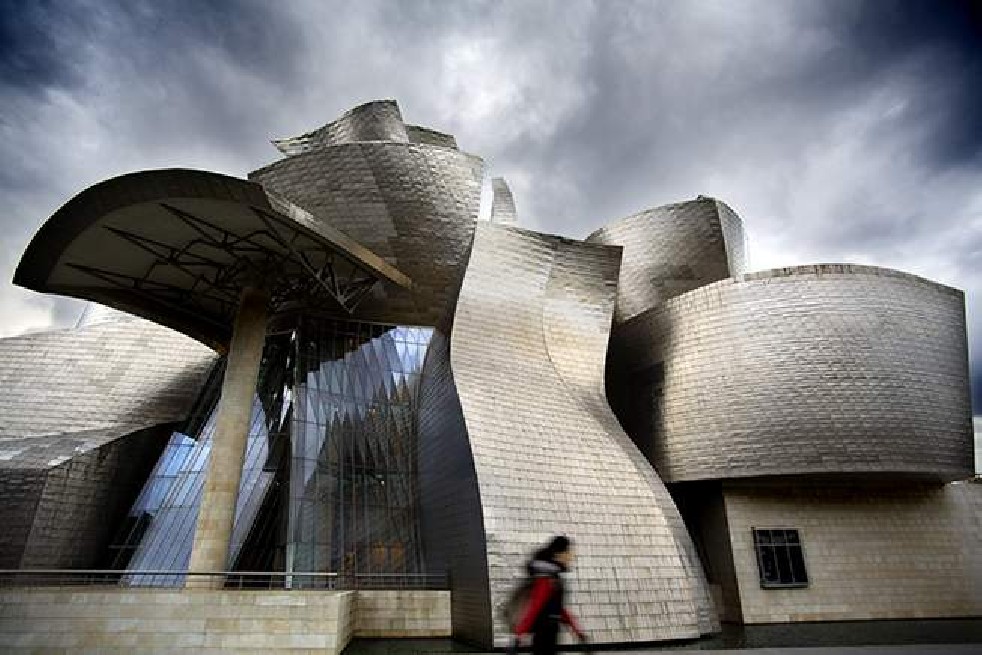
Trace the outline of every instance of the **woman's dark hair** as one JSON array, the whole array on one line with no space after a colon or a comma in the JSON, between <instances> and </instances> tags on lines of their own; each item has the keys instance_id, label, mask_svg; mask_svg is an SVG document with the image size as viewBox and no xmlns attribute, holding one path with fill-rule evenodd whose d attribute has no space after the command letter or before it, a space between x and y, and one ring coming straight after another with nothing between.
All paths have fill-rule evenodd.
<instances>
[{"instance_id":1,"label":"woman's dark hair","mask_svg":"<svg viewBox=\"0 0 982 655\"><path fill-rule=\"evenodd\" d=\"M553 538L548 545L536 552L534 559L546 561L554 561L555 556L561 553L568 551L573 542L566 536L560 535Z\"/></svg>"}]
</instances>

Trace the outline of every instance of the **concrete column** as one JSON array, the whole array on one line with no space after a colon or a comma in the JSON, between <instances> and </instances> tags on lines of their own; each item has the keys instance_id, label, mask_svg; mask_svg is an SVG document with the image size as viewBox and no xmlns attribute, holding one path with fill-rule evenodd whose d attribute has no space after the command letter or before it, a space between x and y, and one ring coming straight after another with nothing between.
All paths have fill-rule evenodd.
<instances>
[{"instance_id":1,"label":"concrete column","mask_svg":"<svg viewBox=\"0 0 982 655\"><path fill-rule=\"evenodd\" d=\"M265 292L254 288L246 288L242 293L233 328L209 461L190 559L189 572L224 571L232 532L238 491L249 431L254 397L265 338L269 299ZM189 577L185 586L221 587L225 580Z\"/></svg>"}]
</instances>

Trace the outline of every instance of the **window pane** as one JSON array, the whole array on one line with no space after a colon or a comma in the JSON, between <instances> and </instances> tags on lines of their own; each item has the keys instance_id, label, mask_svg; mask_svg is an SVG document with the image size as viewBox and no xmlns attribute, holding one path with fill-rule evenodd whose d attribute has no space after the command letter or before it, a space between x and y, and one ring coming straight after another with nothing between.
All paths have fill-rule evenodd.
<instances>
[{"instance_id":1,"label":"window pane","mask_svg":"<svg viewBox=\"0 0 982 655\"><path fill-rule=\"evenodd\" d=\"M807 586L808 582L798 529L754 529L753 534L759 562L761 587Z\"/></svg>"},{"instance_id":2,"label":"window pane","mask_svg":"<svg viewBox=\"0 0 982 655\"><path fill-rule=\"evenodd\" d=\"M776 583L780 581L774 550L773 546L761 546L759 549L759 557L761 578L763 582Z\"/></svg>"},{"instance_id":3,"label":"window pane","mask_svg":"<svg viewBox=\"0 0 982 655\"><path fill-rule=\"evenodd\" d=\"M808 580L802 550L800 546L794 546L789 548L791 563L796 583L807 584Z\"/></svg>"},{"instance_id":4,"label":"window pane","mask_svg":"<svg viewBox=\"0 0 982 655\"><path fill-rule=\"evenodd\" d=\"M778 572L781 584L792 584L794 581L791 568L791 563L787 548L783 546L775 546L774 551L777 562Z\"/></svg>"}]
</instances>

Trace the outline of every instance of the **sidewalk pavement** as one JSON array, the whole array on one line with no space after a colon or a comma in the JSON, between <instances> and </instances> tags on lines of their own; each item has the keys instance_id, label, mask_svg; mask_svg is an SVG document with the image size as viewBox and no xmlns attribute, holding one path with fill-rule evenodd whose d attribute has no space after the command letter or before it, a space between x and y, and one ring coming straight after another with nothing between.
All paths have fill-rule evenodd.
<instances>
[{"instance_id":1,"label":"sidewalk pavement","mask_svg":"<svg viewBox=\"0 0 982 655\"><path fill-rule=\"evenodd\" d=\"M690 652L702 655L982 655L982 643L974 644L929 644L870 646L791 647L780 647L741 649L701 650L697 648L689 649L673 649L637 651L593 651L595 655L619 653L621 655L651 655L655 653L680 652Z\"/></svg>"}]
</instances>

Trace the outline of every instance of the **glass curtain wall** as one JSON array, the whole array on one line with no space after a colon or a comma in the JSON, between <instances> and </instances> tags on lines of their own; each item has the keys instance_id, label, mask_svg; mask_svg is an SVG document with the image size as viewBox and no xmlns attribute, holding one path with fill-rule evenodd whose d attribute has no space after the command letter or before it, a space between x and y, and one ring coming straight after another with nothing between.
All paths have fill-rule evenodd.
<instances>
[{"instance_id":1,"label":"glass curtain wall","mask_svg":"<svg viewBox=\"0 0 982 655\"><path fill-rule=\"evenodd\" d=\"M193 539L215 427L222 377L220 373L211 377L195 412L184 431L174 432L146 485L137 499L113 547L118 553L115 566L132 571L164 571L185 572L188 567ZM286 377L292 367L292 338L277 336L267 338L254 404L237 502L229 559L230 567L236 562L253 527L254 520L272 488L277 468L269 455L285 450L275 447L277 440L288 440L288 411L290 392ZM163 576L133 575L126 579L138 584L183 585L183 576L169 575Z\"/></svg>"},{"instance_id":2,"label":"glass curtain wall","mask_svg":"<svg viewBox=\"0 0 982 655\"><path fill-rule=\"evenodd\" d=\"M299 328L294 421L293 425L287 553L288 571L336 571L347 584L369 585L373 576L388 586L400 586L399 575L423 573L418 523L416 481L416 419L419 378L432 329L334 321L304 321Z\"/></svg>"},{"instance_id":3,"label":"glass curtain wall","mask_svg":"<svg viewBox=\"0 0 982 655\"><path fill-rule=\"evenodd\" d=\"M231 569L301 572L337 572L343 584L370 584L374 578L383 586L402 587L403 576L423 573L416 503L416 420L419 377L432 329L308 318L300 320L293 329L267 337L254 405L228 561ZM185 429L174 433L114 543L116 569L186 572L214 429L222 376L221 366L208 383ZM130 575L129 580L142 584L181 585L184 576ZM294 578L292 584L325 584L325 579Z\"/></svg>"}]
</instances>

